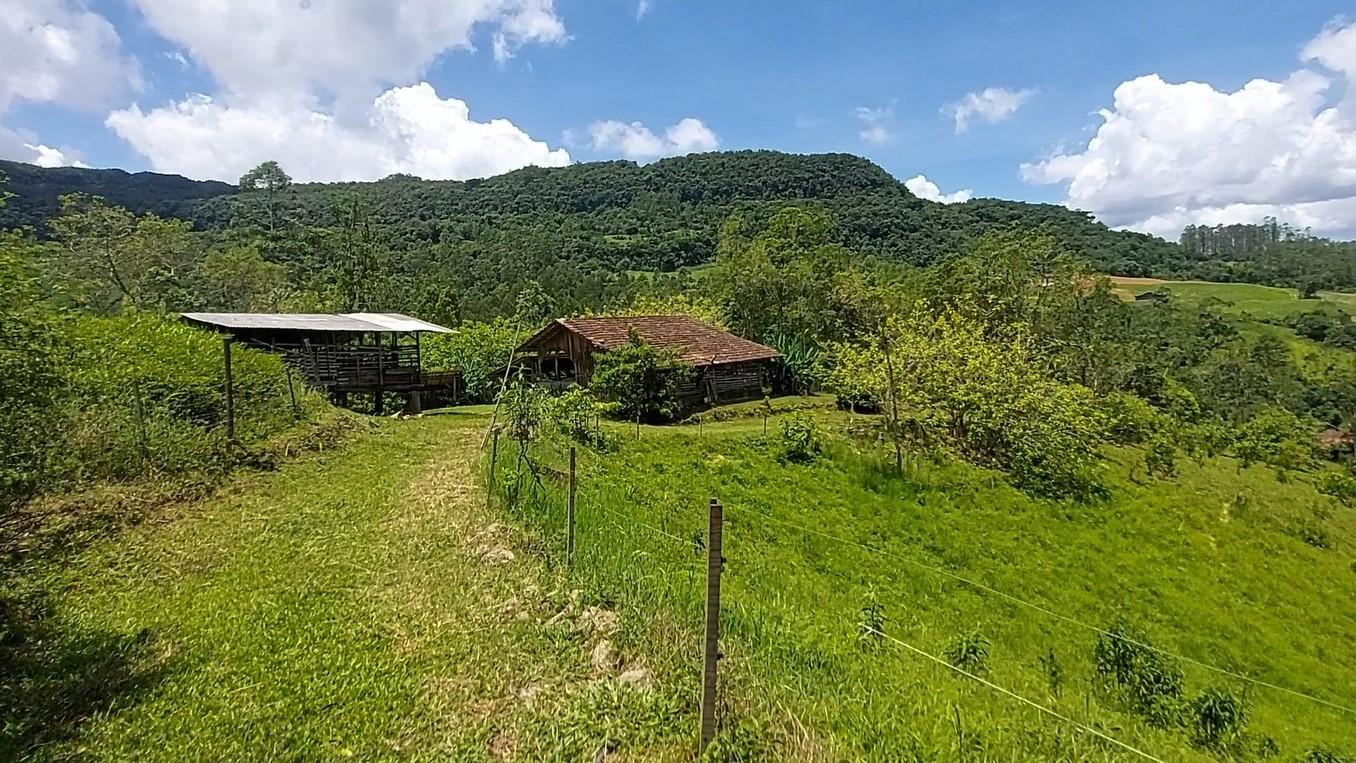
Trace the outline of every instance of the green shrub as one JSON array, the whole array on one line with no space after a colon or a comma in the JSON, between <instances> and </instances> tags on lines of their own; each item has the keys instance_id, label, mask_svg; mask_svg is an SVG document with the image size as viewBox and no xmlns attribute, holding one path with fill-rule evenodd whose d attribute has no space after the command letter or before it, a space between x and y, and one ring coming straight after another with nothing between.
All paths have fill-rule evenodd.
<instances>
[{"instance_id":1,"label":"green shrub","mask_svg":"<svg viewBox=\"0 0 1356 763\"><path fill-rule=\"evenodd\" d=\"M804 412L797 411L786 416L780 423L781 435L780 456L783 460L798 463L808 463L814 461L822 451L822 441L816 424L813 418Z\"/></svg>"},{"instance_id":2,"label":"green shrub","mask_svg":"<svg viewBox=\"0 0 1356 763\"><path fill-rule=\"evenodd\" d=\"M550 394L545 388L519 382L505 391L500 400L500 406L507 435L524 449L539 437L549 417L552 402Z\"/></svg>"},{"instance_id":3,"label":"green shrub","mask_svg":"<svg viewBox=\"0 0 1356 763\"><path fill-rule=\"evenodd\" d=\"M436 371L457 371L461 373L468 397L474 402L491 402L499 392L503 379L502 374L509 359L509 355L525 336L514 322L502 317L491 322L463 322L454 333L425 335L421 342L421 362L426 369Z\"/></svg>"},{"instance_id":4,"label":"green shrub","mask_svg":"<svg viewBox=\"0 0 1356 763\"><path fill-rule=\"evenodd\" d=\"M579 443L606 450L611 444L606 434L598 425L598 419L604 408L589 391L575 386L550 400L548 406L548 417L555 425L560 433Z\"/></svg>"},{"instance_id":5,"label":"green shrub","mask_svg":"<svg viewBox=\"0 0 1356 763\"><path fill-rule=\"evenodd\" d=\"M1345 505L1351 505L1356 499L1356 479L1349 475L1334 471L1326 471L1317 478L1315 485L1319 491L1335 498Z\"/></svg>"},{"instance_id":6,"label":"green shrub","mask_svg":"<svg viewBox=\"0 0 1356 763\"><path fill-rule=\"evenodd\" d=\"M1106 440L1119 444L1138 444L1148 439L1164 426L1164 416L1144 399L1132 394L1116 392L1106 396L1099 401L1099 405L1105 418Z\"/></svg>"},{"instance_id":7,"label":"green shrub","mask_svg":"<svg viewBox=\"0 0 1356 763\"><path fill-rule=\"evenodd\" d=\"M873 588L868 591L865 602L858 612L857 630L858 644L864 648L873 648L878 646L883 638L884 627L886 622L883 605L880 601L876 590Z\"/></svg>"},{"instance_id":8,"label":"green shrub","mask_svg":"<svg viewBox=\"0 0 1356 763\"><path fill-rule=\"evenodd\" d=\"M1302 758L1302 763L1352 763L1352 758L1336 751L1331 748L1323 746L1318 746L1308 750Z\"/></svg>"},{"instance_id":9,"label":"green shrub","mask_svg":"<svg viewBox=\"0 0 1356 763\"><path fill-rule=\"evenodd\" d=\"M1053 649L1049 649L1046 655L1040 657L1039 660L1042 670L1046 674L1048 688L1051 696L1058 698L1061 693L1064 676L1064 670Z\"/></svg>"},{"instance_id":10,"label":"green shrub","mask_svg":"<svg viewBox=\"0 0 1356 763\"><path fill-rule=\"evenodd\" d=\"M618 414L627 420L670 421L681 412L678 391L691 377L692 369L678 361L679 354L675 350L657 349L646 342L632 330L625 345L596 356L591 386L594 392L604 399L616 402Z\"/></svg>"},{"instance_id":11,"label":"green shrub","mask_svg":"<svg viewBox=\"0 0 1356 763\"><path fill-rule=\"evenodd\" d=\"M60 439L60 422L54 412L61 389L58 359L61 341L55 325L40 305L37 273L30 267L32 243L16 234L0 234L0 434L0 507L34 491L51 472L52 441Z\"/></svg>"},{"instance_id":12,"label":"green shrub","mask_svg":"<svg viewBox=\"0 0 1356 763\"><path fill-rule=\"evenodd\" d=\"M1118 622L1098 638L1094 651L1095 668L1098 675L1111 682L1125 693L1133 710L1145 716L1151 724L1161 727L1176 725L1180 719L1184 679L1183 673L1174 660L1150 648L1144 636L1124 622Z\"/></svg>"},{"instance_id":13,"label":"green shrub","mask_svg":"<svg viewBox=\"0 0 1356 763\"><path fill-rule=\"evenodd\" d=\"M229 452L225 429L226 418L221 337L164 316L131 313L113 317L78 316L63 322L65 345L58 371L64 395L46 408L49 475L53 483L128 479L151 473L173 475L195 470L220 470L242 457L240 452ZM232 350L236 438L247 450L296 425L298 417L308 421L327 406L319 396L297 385L299 416L292 412L284 367L279 357L238 345Z\"/></svg>"},{"instance_id":14,"label":"green shrub","mask_svg":"<svg viewBox=\"0 0 1356 763\"><path fill-rule=\"evenodd\" d=\"M945 657L953 666L974 674L986 672L988 668L990 641L976 631L957 638L945 651Z\"/></svg>"},{"instance_id":15,"label":"green shrub","mask_svg":"<svg viewBox=\"0 0 1356 763\"><path fill-rule=\"evenodd\" d=\"M1277 408L1267 408L1237 428L1233 450L1245 468L1255 463L1265 463L1280 469L1299 469L1308 465L1313 459L1314 444L1310 427L1291 412Z\"/></svg>"},{"instance_id":16,"label":"green shrub","mask_svg":"<svg viewBox=\"0 0 1356 763\"><path fill-rule=\"evenodd\" d=\"M1221 752L1241 739L1247 724L1248 707L1245 699L1222 689L1209 688L1189 703L1186 714L1193 743L1199 746Z\"/></svg>"}]
</instances>

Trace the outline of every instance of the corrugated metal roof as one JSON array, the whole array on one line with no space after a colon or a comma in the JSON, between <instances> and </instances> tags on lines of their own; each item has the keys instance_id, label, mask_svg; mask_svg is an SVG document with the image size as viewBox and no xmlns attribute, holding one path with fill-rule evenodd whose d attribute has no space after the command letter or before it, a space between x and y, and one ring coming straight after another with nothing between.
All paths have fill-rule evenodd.
<instances>
[{"instance_id":1,"label":"corrugated metal roof","mask_svg":"<svg viewBox=\"0 0 1356 763\"><path fill-rule=\"evenodd\" d=\"M231 313L179 313L184 318L192 322L228 329L271 329L313 331L364 332L385 331L451 333L449 329L396 313L315 314Z\"/></svg>"},{"instance_id":2,"label":"corrugated metal roof","mask_svg":"<svg viewBox=\"0 0 1356 763\"><path fill-rule=\"evenodd\" d=\"M454 333L451 329L397 313L350 313L343 316L362 320L382 326L388 331L409 332Z\"/></svg>"},{"instance_id":3,"label":"corrugated metal roof","mask_svg":"<svg viewBox=\"0 0 1356 763\"><path fill-rule=\"evenodd\" d=\"M678 349L681 362L696 366L712 365L765 360L781 356L776 350L713 327L687 315L666 315L559 319L553 323L577 334L605 352L627 343L629 331L634 330L646 342L657 347ZM550 330L550 326L528 341L522 346L527 347Z\"/></svg>"}]
</instances>

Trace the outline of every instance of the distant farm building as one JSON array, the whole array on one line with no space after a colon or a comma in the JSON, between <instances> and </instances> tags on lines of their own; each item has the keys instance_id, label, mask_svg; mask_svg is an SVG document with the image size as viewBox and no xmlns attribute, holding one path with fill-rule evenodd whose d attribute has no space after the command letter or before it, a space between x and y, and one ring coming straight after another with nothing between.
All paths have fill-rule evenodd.
<instances>
[{"instance_id":1,"label":"distant farm building","mask_svg":"<svg viewBox=\"0 0 1356 763\"><path fill-rule=\"evenodd\" d=\"M346 405L350 394L372 395L375 412L382 412L382 392L407 393L412 407L419 408L428 399L455 403L462 394L461 376L455 373L429 373L422 370L420 338L423 333L452 333L451 329L396 313L299 314L229 313L180 313L185 322L227 335L232 342L276 353L312 387L326 391L337 404Z\"/></svg>"},{"instance_id":2,"label":"distant farm building","mask_svg":"<svg viewBox=\"0 0 1356 763\"><path fill-rule=\"evenodd\" d=\"M632 330L645 342L657 348L677 350L681 362L694 368L692 378L679 392L680 402L689 407L753 399L763 396L765 386L778 387L781 376L775 362L781 355L776 350L713 327L688 315L575 318L555 320L520 346L516 362L530 380L559 388L575 385L588 386L593 375L596 356L625 345Z\"/></svg>"}]
</instances>

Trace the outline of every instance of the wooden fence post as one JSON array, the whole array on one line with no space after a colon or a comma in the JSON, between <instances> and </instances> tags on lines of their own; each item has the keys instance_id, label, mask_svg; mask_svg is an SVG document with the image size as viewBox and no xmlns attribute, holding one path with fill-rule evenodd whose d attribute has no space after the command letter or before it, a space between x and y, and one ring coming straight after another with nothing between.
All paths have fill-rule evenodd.
<instances>
[{"instance_id":1,"label":"wooden fence post","mask_svg":"<svg viewBox=\"0 0 1356 763\"><path fill-rule=\"evenodd\" d=\"M723 507L714 496L709 504L706 616L701 699L700 704L700 733L699 754L703 753L714 737L716 729L715 706L717 683L717 662L720 658L719 647L719 634L721 579L724 564L723 549Z\"/></svg>"},{"instance_id":2,"label":"wooden fence post","mask_svg":"<svg viewBox=\"0 0 1356 763\"><path fill-rule=\"evenodd\" d=\"M492 508L492 501L496 483L496 471L497 453L499 434L498 428L494 426L492 444L491 457L487 482L487 488L486 505L487 509Z\"/></svg>"},{"instance_id":3,"label":"wooden fence post","mask_svg":"<svg viewBox=\"0 0 1356 763\"><path fill-rule=\"evenodd\" d=\"M224 377L227 433L228 441L235 441L235 421L232 358L232 337L228 336L223 337L224 369Z\"/></svg>"},{"instance_id":4,"label":"wooden fence post","mask_svg":"<svg viewBox=\"0 0 1356 763\"><path fill-rule=\"evenodd\" d=\"M295 420L300 416L295 393L291 366L284 361L292 412Z\"/></svg>"},{"instance_id":5,"label":"wooden fence post","mask_svg":"<svg viewBox=\"0 0 1356 763\"><path fill-rule=\"evenodd\" d=\"M132 398L134 419L137 429L137 438L142 470L144 472L149 458L148 435L140 383L134 382L132 388Z\"/></svg>"},{"instance_id":6,"label":"wooden fence post","mask_svg":"<svg viewBox=\"0 0 1356 763\"><path fill-rule=\"evenodd\" d=\"M566 545L567 565L573 567L575 544L576 502L576 490L577 486L576 473L576 446L571 446L569 452L568 496L567 503L567 530Z\"/></svg>"}]
</instances>

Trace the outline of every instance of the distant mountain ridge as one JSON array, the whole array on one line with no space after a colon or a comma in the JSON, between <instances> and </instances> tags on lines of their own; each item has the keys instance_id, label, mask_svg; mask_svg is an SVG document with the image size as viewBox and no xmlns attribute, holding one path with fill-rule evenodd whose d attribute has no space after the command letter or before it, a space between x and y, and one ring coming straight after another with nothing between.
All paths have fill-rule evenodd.
<instances>
[{"instance_id":1,"label":"distant mountain ridge","mask_svg":"<svg viewBox=\"0 0 1356 763\"><path fill-rule=\"evenodd\" d=\"M68 167L45 168L0 159L0 171L7 179L6 187L13 195L5 209L0 209L0 229L27 226L38 227L58 212L58 196L68 193L83 193L102 197L115 204L141 214L149 212L168 217L190 217L196 204L208 198L236 193L237 187L224 182L192 180L178 175L147 172L130 173L120 169L99 169Z\"/></svg>"},{"instance_id":2,"label":"distant mountain ridge","mask_svg":"<svg viewBox=\"0 0 1356 763\"><path fill-rule=\"evenodd\" d=\"M983 232L1006 227L1042 228L1054 232L1077 254L1106 269L1136 274L1160 271L1182 255L1178 245L1141 234L1110 230L1087 214L1056 205L980 199L950 206L919 199L887 171L866 159L850 154L789 154L771 151L735 151L687 155L641 165L627 161L589 162L558 168L529 167L494 177L462 181L432 181L399 174L374 182L297 183L287 193L288 216L298 223L315 226L334 225L336 203L354 195L362 199L396 247L418 247L442 240L474 237L491 227L497 235L544 226L567 233L578 256L628 268L666 270L711 260L720 224L734 211L757 219L786 204L815 204L835 216L844 245L922 265L958 250ZM47 169L0 161L14 197L0 214L0 227L40 226L57 211L57 196L71 191L98 195L132 211L187 219L205 230L230 225L237 189L229 184L160 174L74 168Z\"/></svg>"}]
</instances>

